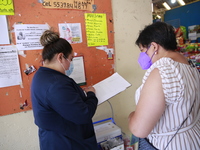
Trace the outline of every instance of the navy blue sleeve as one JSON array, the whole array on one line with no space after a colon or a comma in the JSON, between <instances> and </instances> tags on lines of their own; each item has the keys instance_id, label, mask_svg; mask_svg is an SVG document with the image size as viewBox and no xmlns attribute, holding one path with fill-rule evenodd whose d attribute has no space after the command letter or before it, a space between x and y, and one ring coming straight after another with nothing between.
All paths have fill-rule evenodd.
<instances>
[{"instance_id":1,"label":"navy blue sleeve","mask_svg":"<svg viewBox=\"0 0 200 150\"><path fill-rule=\"evenodd\" d=\"M76 86L78 85L71 83L73 82L67 82L61 83L59 82L52 85L47 92L47 102L53 110L57 112L59 114L65 119L70 121L76 124L85 124L91 121L92 118L95 113L97 106L98 100L94 93L92 92L88 92L86 97L83 93L82 89L78 87Z\"/></svg>"}]
</instances>

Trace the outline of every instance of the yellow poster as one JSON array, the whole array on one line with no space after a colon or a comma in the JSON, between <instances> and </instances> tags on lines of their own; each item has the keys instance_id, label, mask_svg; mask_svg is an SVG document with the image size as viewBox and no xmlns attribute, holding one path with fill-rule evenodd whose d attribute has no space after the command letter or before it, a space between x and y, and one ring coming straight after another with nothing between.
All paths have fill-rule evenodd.
<instances>
[{"instance_id":1,"label":"yellow poster","mask_svg":"<svg viewBox=\"0 0 200 150\"><path fill-rule=\"evenodd\" d=\"M13 0L0 0L0 15L14 15L14 13Z\"/></svg>"},{"instance_id":2,"label":"yellow poster","mask_svg":"<svg viewBox=\"0 0 200 150\"><path fill-rule=\"evenodd\" d=\"M94 13L85 13L85 19L86 29L87 43L88 47L95 46L108 45L108 40L107 27L106 14Z\"/></svg>"},{"instance_id":3,"label":"yellow poster","mask_svg":"<svg viewBox=\"0 0 200 150\"><path fill-rule=\"evenodd\" d=\"M44 2L42 4L44 8L59 9L71 9L86 10L93 11L93 7L92 7L94 4L94 0L44 0Z\"/></svg>"}]
</instances>

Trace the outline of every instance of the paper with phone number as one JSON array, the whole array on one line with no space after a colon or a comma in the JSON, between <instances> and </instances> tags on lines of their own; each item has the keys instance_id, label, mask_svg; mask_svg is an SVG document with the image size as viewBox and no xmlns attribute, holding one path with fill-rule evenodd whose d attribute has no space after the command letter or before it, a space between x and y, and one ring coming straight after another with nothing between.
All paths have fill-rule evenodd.
<instances>
[{"instance_id":1,"label":"paper with phone number","mask_svg":"<svg viewBox=\"0 0 200 150\"><path fill-rule=\"evenodd\" d=\"M109 99L114 96L123 91L130 86L132 85L128 82L122 77L117 73L114 73L114 74L107 78L102 81L101 81L93 86L94 87L96 91L96 95L98 99L98 105Z\"/></svg>"}]
</instances>

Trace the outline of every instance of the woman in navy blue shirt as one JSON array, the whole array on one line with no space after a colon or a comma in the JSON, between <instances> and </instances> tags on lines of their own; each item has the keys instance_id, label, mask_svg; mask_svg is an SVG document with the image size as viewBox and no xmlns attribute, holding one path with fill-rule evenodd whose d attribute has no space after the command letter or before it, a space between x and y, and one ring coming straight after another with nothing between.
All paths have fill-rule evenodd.
<instances>
[{"instance_id":1,"label":"woman in navy blue shirt","mask_svg":"<svg viewBox=\"0 0 200 150\"><path fill-rule=\"evenodd\" d=\"M44 46L42 53L42 55L44 62L43 66L39 68L34 77L32 81L31 90L31 94L33 110L35 120L35 124L39 127L39 131L40 149L43 150L97 150L98 148L93 127L92 118L95 113L97 106L98 100L95 94L95 90L93 87L81 88L76 84L74 80L65 75L65 71L69 69L71 60L73 59L73 50L71 46L65 39L59 38L59 35L52 31L48 30L43 33L40 39L41 44Z\"/></svg>"}]
</instances>

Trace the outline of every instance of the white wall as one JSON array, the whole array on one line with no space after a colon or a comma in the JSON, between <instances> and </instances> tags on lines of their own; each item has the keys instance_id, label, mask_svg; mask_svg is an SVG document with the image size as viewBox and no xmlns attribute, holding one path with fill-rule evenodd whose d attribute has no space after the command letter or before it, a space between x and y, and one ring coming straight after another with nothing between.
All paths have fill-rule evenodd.
<instances>
[{"instance_id":1,"label":"white wall","mask_svg":"<svg viewBox=\"0 0 200 150\"><path fill-rule=\"evenodd\" d=\"M147 24L151 23L152 19L151 10L151 0L112 0L115 41L115 70L121 75L129 82L133 85L125 91L112 98L109 100L112 105L114 113L114 118L117 124L126 134L130 134L128 127L127 116L128 118L129 113L135 109L134 95L135 91L139 86L141 84L141 80L144 73L140 68L137 62L139 51L138 47L135 46L135 41L140 29L141 29ZM0 150L39 150L38 135L37 127L35 126L32 111L29 111L0 117ZM95 121L107 118L112 116L112 112L109 103L105 102L99 106L93 120Z\"/></svg>"},{"instance_id":2,"label":"white wall","mask_svg":"<svg viewBox=\"0 0 200 150\"><path fill-rule=\"evenodd\" d=\"M116 123L122 130L125 133L129 136L130 134L128 127L128 116L135 108L134 96L136 89L140 86L141 82L144 72L140 67L137 61L140 52L138 47L134 44L136 39L139 34L139 30L143 29L144 26L152 22L151 0L112 0L113 16L114 23L115 41L115 71L125 78L126 80L132 84L132 86L126 90L114 97L109 100L112 105L114 113L114 119ZM93 120L100 120L104 118L111 117L111 111L109 105L110 104L106 102L98 106L97 112Z\"/></svg>"}]
</instances>

